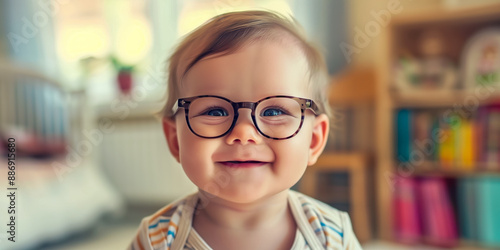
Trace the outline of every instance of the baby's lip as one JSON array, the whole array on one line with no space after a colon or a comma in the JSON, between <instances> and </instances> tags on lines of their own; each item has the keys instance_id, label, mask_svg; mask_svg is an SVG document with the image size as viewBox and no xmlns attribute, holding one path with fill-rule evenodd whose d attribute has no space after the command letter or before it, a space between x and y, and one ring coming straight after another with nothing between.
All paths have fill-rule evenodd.
<instances>
[{"instance_id":1,"label":"baby's lip","mask_svg":"<svg viewBox=\"0 0 500 250\"><path fill-rule=\"evenodd\" d=\"M230 167L244 167L242 168L257 167L262 166L269 163L270 162L255 160L233 160L229 161L224 161L218 162L225 166Z\"/></svg>"}]
</instances>

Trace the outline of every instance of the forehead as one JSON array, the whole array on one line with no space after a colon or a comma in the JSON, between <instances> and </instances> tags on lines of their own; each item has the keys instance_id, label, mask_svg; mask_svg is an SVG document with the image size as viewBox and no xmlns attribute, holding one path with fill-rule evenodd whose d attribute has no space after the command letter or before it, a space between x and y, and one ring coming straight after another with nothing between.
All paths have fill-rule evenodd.
<instances>
[{"instance_id":1,"label":"forehead","mask_svg":"<svg viewBox=\"0 0 500 250\"><path fill-rule=\"evenodd\" d=\"M176 69L176 73L177 77L176 82L180 82L193 65L197 64L199 60L216 57L232 53L248 45L261 42L274 42L286 47L292 48L289 52L294 53L302 52L305 57L307 53L303 41L290 32L280 28L276 28L263 29L258 31L254 31L250 36L243 36L239 35L232 39L216 37L211 37L210 34L205 34L206 39L201 38L199 41L193 42L181 53ZM213 49L207 49L210 47L215 47L217 52L208 52Z\"/></svg>"},{"instance_id":2,"label":"forehead","mask_svg":"<svg viewBox=\"0 0 500 250\"><path fill-rule=\"evenodd\" d=\"M181 96L191 96L205 94L226 95L230 94L237 97L242 96L265 97L266 95L287 94L301 96L308 96L307 92L308 82L308 64L306 58L301 50L299 45L293 42L289 42L272 40L256 40L242 46L240 49L228 54L215 54L202 59L197 63L186 73L179 86Z\"/></svg>"}]
</instances>

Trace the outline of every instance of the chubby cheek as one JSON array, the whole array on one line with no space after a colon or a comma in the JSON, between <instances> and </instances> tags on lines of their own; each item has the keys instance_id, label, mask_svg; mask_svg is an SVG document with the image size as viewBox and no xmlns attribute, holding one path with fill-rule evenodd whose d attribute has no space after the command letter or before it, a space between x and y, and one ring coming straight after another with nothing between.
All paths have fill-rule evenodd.
<instances>
[{"instance_id":1,"label":"chubby cheek","mask_svg":"<svg viewBox=\"0 0 500 250\"><path fill-rule=\"evenodd\" d=\"M275 147L276 161L275 163L277 174L284 177L282 180L287 181L287 185L293 186L302 176L307 167L308 159L308 151L310 143L310 139L306 136L300 134L288 140L278 141L279 144Z\"/></svg>"},{"instance_id":2,"label":"chubby cheek","mask_svg":"<svg viewBox=\"0 0 500 250\"><path fill-rule=\"evenodd\" d=\"M179 156L181 164L186 174L195 185L200 186L214 175L214 169L211 160L212 151L216 148L213 141L200 138L190 132L188 128L178 130L179 141L183 142L179 145Z\"/></svg>"}]
</instances>

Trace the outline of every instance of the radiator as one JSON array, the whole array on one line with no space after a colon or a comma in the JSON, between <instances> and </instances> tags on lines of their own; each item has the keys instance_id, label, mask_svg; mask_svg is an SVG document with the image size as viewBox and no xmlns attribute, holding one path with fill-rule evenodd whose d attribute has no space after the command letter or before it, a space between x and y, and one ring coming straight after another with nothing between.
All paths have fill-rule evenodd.
<instances>
[{"instance_id":1,"label":"radiator","mask_svg":"<svg viewBox=\"0 0 500 250\"><path fill-rule=\"evenodd\" d=\"M171 155L165 139L160 121L153 116L132 116L124 119L106 117L101 119L108 119L112 124L112 132L104 134L99 157L101 165L110 180L129 204L151 205L164 204L178 199L197 190L184 173L181 166Z\"/></svg>"}]
</instances>

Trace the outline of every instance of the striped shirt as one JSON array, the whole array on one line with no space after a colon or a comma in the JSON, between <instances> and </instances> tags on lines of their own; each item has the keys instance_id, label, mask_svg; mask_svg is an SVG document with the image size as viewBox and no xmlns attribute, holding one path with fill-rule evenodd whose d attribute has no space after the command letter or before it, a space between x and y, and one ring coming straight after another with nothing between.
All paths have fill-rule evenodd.
<instances>
[{"instance_id":1,"label":"striped shirt","mask_svg":"<svg viewBox=\"0 0 500 250\"><path fill-rule=\"evenodd\" d=\"M289 205L297 225L297 229L293 245L291 249L295 250L314 249L312 250L327 249L344 249L353 250L362 249L353 232L351 223L348 214L312 198L297 192L290 190L288 197ZM199 200L199 195L195 193L183 199L170 204L160 210L154 214L143 219L136 235L128 249L134 250L157 249L171 249L175 250L182 249L196 250L203 249L212 249L195 230L192 226L192 220L196 205Z\"/></svg>"}]
</instances>

